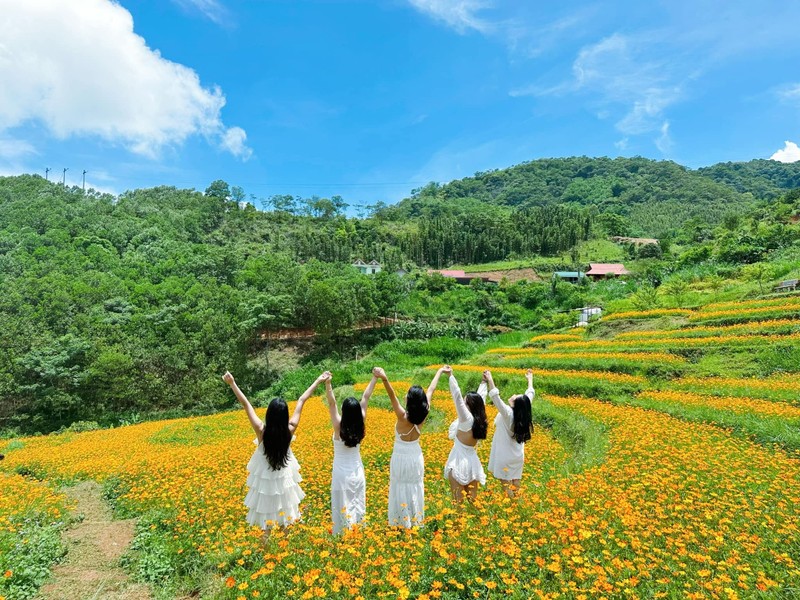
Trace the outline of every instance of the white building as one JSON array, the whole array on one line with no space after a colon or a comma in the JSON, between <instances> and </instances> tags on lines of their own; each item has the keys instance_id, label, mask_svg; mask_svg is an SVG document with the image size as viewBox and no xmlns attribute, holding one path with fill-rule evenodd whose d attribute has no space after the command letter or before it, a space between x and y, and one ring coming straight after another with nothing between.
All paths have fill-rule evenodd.
<instances>
[{"instance_id":1,"label":"white building","mask_svg":"<svg viewBox=\"0 0 800 600\"><path fill-rule=\"evenodd\" d=\"M360 271L361 274L366 274L370 275L378 273L382 271L382 265L375 260L373 260L369 263L366 263L360 259L358 259L351 265Z\"/></svg>"}]
</instances>

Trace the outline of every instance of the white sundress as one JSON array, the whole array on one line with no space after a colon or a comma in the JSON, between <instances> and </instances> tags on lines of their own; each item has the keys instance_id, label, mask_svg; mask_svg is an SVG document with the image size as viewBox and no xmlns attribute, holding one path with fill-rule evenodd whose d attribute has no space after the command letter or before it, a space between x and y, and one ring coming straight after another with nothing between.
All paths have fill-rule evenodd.
<instances>
[{"instance_id":1,"label":"white sundress","mask_svg":"<svg viewBox=\"0 0 800 600\"><path fill-rule=\"evenodd\" d=\"M299 472L300 467L290 447L288 451L287 465L276 471L270 466L264 453L263 441L257 447L247 465L249 473L247 480L248 491L244 501L245 506L249 509L246 517L249 524L266 530L276 525L286 526L300 519L301 515L299 505L305 496L299 484L302 480Z\"/></svg>"},{"instance_id":2,"label":"white sundress","mask_svg":"<svg viewBox=\"0 0 800 600\"><path fill-rule=\"evenodd\" d=\"M424 460L419 439L411 441L403 440L395 426L395 439L390 466L388 513L388 522L390 526L398 526L408 528L422 526L424 519ZM405 435L414 430L419 431L418 427L414 424L414 428Z\"/></svg>"},{"instance_id":3,"label":"white sundress","mask_svg":"<svg viewBox=\"0 0 800 600\"><path fill-rule=\"evenodd\" d=\"M342 440L333 438L334 452L331 486L331 509L333 525L332 533L336 535L358 523L363 522L366 512L366 486L364 470L360 454L360 444L355 447L347 447Z\"/></svg>"},{"instance_id":4,"label":"white sundress","mask_svg":"<svg viewBox=\"0 0 800 600\"><path fill-rule=\"evenodd\" d=\"M488 394L498 411L495 421L495 429L492 441L488 469L497 479L509 481L521 479L524 465L524 454L525 444L517 442L513 435L513 409L501 399L497 388L495 386ZM535 396L535 390L530 386L524 394L532 401ZM478 392L485 399L487 392L485 383L481 383Z\"/></svg>"},{"instance_id":5,"label":"white sundress","mask_svg":"<svg viewBox=\"0 0 800 600\"><path fill-rule=\"evenodd\" d=\"M455 377L450 375L450 389L456 409L458 417L449 427L448 437L453 440L453 446L444 468L444 476L446 480L452 474L454 480L461 485L467 485L476 480L483 486L486 481L485 473L477 453L477 446L469 446L461 442L457 437L457 431L470 431L473 425L474 419L466 405Z\"/></svg>"}]
</instances>

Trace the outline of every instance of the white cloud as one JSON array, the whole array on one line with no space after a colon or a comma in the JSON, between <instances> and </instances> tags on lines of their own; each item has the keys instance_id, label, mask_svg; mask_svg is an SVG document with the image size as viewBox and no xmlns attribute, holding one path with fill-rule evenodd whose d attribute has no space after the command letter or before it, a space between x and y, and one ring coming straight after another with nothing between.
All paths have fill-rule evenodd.
<instances>
[{"instance_id":1,"label":"white cloud","mask_svg":"<svg viewBox=\"0 0 800 600\"><path fill-rule=\"evenodd\" d=\"M791 102L800 100L800 83L795 83L783 87L777 91L778 98L784 101Z\"/></svg>"},{"instance_id":2,"label":"white cloud","mask_svg":"<svg viewBox=\"0 0 800 600\"><path fill-rule=\"evenodd\" d=\"M252 150L246 146L246 133L241 127L231 127L225 131L222 137L221 146L235 156L246 161L252 156Z\"/></svg>"},{"instance_id":3,"label":"white cloud","mask_svg":"<svg viewBox=\"0 0 800 600\"><path fill-rule=\"evenodd\" d=\"M800 161L800 148L797 143L789 141L785 141L785 147L775 152L769 159L785 163L791 163Z\"/></svg>"},{"instance_id":4,"label":"white cloud","mask_svg":"<svg viewBox=\"0 0 800 600\"><path fill-rule=\"evenodd\" d=\"M629 145L629 137L625 137L621 139L614 143L614 145L618 150L623 151L627 150Z\"/></svg>"},{"instance_id":5,"label":"white cloud","mask_svg":"<svg viewBox=\"0 0 800 600\"><path fill-rule=\"evenodd\" d=\"M0 138L0 158L7 160L14 160L25 156L37 154L35 148L29 143L23 140L19 140L10 138Z\"/></svg>"},{"instance_id":6,"label":"white cloud","mask_svg":"<svg viewBox=\"0 0 800 600\"><path fill-rule=\"evenodd\" d=\"M204 88L194 70L163 58L158 51L149 48L143 38L134 33L132 15L121 6L109 0L73 0L55 5L51 0L27 0L23 2L3 2L3 18L0 22L0 132L32 122L41 123L55 137L62 139L74 136L93 136L122 145L139 154L156 157L163 148L183 143L191 136L199 134L240 157L248 154L241 128L227 129L220 118L225 99L219 87Z\"/></svg>"},{"instance_id":7,"label":"white cloud","mask_svg":"<svg viewBox=\"0 0 800 600\"><path fill-rule=\"evenodd\" d=\"M465 33L468 29L473 29L482 33L488 33L492 28L493 24L477 15L480 11L491 6L488 2L481 0L407 0L417 10L443 22L460 33Z\"/></svg>"},{"instance_id":8,"label":"white cloud","mask_svg":"<svg viewBox=\"0 0 800 600\"><path fill-rule=\"evenodd\" d=\"M216 0L172 0L178 5L186 11L196 11L200 13L206 18L219 25L228 25L228 11L221 3Z\"/></svg>"},{"instance_id":9,"label":"white cloud","mask_svg":"<svg viewBox=\"0 0 800 600\"><path fill-rule=\"evenodd\" d=\"M679 85L672 83L668 67L656 60L641 60L641 43L637 38L615 34L581 50L573 64L574 90L582 90L596 94L599 101L603 103L628 105L627 113L615 123L617 130L626 135L636 135L661 129L665 109L680 99L682 93Z\"/></svg>"},{"instance_id":10,"label":"white cloud","mask_svg":"<svg viewBox=\"0 0 800 600\"><path fill-rule=\"evenodd\" d=\"M662 154L669 154L673 147L673 143L669 131L669 122L665 120L660 129L661 134L655 141L655 145Z\"/></svg>"}]
</instances>

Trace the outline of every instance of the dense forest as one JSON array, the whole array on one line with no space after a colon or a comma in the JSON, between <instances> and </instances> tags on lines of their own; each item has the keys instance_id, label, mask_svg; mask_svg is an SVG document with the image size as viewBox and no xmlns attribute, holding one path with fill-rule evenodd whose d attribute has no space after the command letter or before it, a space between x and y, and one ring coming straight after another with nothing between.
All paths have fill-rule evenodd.
<instances>
[{"instance_id":1,"label":"dense forest","mask_svg":"<svg viewBox=\"0 0 800 600\"><path fill-rule=\"evenodd\" d=\"M752 205L754 200L774 198L787 190L800 186L800 165L761 160L744 163L726 163L698 170L692 170L670 161L657 161L641 158L600 158L575 157L535 160L509 168L478 173L474 176L441 185L433 183L414 191L411 197L386 210L387 216L397 219L450 213L452 204L461 204L468 210L477 205L514 208L556 205L590 208L600 213L617 215L622 218L614 220L613 235L635 235L662 238L679 229L686 221L696 218L712 225L719 223L728 215L740 213Z\"/></svg>"},{"instance_id":2,"label":"dense forest","mask_svg":"<svg viewBox=\"0 0 800 600\"><path fill-rule=\"evenodd\" d=\"M331 343L315 350L317 357L334 352L336 337L375 317L400 314L405 320L386 335L414 338L445 334L476 338L488 327L545 328L567 323L552 311L574 309L587 303L587 287L535 282L495 285L454 286L451 281L425 274L425 269L517 258L550 257L557 267L580 268L575 246L584 240L622 233L656 234L669 222L665 235L683 248L678 255L648 259L649 282L676 268L714 261L727 264L754 263L795 242L798 205L797 193L774 199L781 186L795 183L797 166L755 161L744 166L718 165L714 177L736 171L737 189L674 164L635 159L574 159L535 162L439 186L432 183L395 207L376 204L365 218L347 217L344 199L277 196L262 200L263 211L244 201L245 191L216 180L203 192L164 187L126 192L118 197L65 187L32 175L0 179L0 430L47 431L82 419L115 422L157 409L213 410L228 403L217 373L232 369L243 383L260 390L274 384L282 373L264 358L262 333L284 328L311 327ZM349 264L357 258L381 261L385 271L375 276L361 275ZM401 267L413 274L405 278L394 273ZM664 205L683 208L664 212Z\"/></svg>"}]
</instances>

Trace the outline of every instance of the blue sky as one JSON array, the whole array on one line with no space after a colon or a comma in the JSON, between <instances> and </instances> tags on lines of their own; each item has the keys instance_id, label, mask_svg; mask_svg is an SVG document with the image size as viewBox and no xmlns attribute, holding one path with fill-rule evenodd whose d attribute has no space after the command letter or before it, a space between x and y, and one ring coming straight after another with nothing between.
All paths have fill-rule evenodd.
<instances>
[{"instance_id":1,"label":"blue sky","mask_svg":"<svg viewBox=\"0 0 800 600\"><path fill-rule=\"evenodd\" d=\"M800 53L800 3L783 1L537 2L490 0L73 0L0 0L0 175L51 170L50 177L78 184L85 168L88 187L114 192L163 184L203 190L212 180L223 179L260 199L276 193L329 196L337 193L354 205L397 201L428 181L445 181L537 158L567 156L639 156L673 160L691 167L756 158L800 160Z\"/></svg>"}]
</instances>

